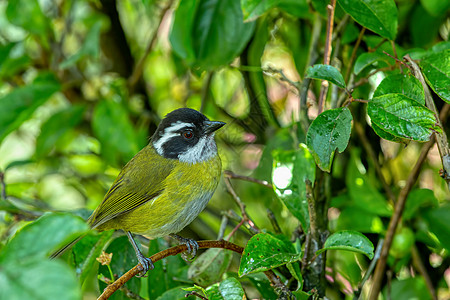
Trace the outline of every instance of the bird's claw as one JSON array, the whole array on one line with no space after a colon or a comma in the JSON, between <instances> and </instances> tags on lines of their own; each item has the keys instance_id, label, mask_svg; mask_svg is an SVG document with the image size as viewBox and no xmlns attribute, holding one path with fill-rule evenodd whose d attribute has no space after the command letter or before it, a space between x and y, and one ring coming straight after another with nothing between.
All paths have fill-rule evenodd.
<instances>
[{"instance_id":1,"label":"bird's claw","mask_svg":"<svg viewBox=\"0 0 450 300\"><path fill-rule=\"evenodd\" d=\"M171 236L177 240L178 240L180 244L182 244L186 245L187 249L188 250L184 252L181 254L182 258L187 262L190 262L197 254L199 247L198 243L195 240L187 238L182 237L178 235L172 234Z\"/></svg>"},{"instance_id":2,"label":"bird's claw","mask_svg":"<svg viewBox=\"0 0 450 300\"><path fill-rule=\"evenodd\" d=\"M141 254L142 255L138 255L138 260L140 264L139 269L139 273L135 276L138 277L146 277L146 273L154 268L154 265L151 259L146 257Z\"/></svg>"}]
</instances>

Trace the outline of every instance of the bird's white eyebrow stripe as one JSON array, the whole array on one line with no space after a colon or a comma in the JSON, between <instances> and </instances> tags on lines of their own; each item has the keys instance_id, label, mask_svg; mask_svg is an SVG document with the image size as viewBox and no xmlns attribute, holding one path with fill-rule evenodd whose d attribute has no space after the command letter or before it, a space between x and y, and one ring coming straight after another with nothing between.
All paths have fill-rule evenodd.
<instances>
[{"instance_id":1,"label":"bird's white eyebrow stripe","mask_svg":"<svg viewBox=\"0 0 450 300\"><path fill-rule=\"evenodd\" d=\"M184 128L191 128L195 127L194 124L180 121L177 121L170 126L166 128L165 128L163 133L160 137L153 145L155 148L158 154L163 155L163 152L162 147L167 141L173 137L180 135L177 131Z\"/></svg>"},{"instance_id":2,"label":"bird's white eyebrow stripe","mask_svg":"<svg viewBox=\"0 0 450 300\"><path fill-rule=\"evenodd\" d=\"M178 122L172 124L171 126L166 128L163 135L167 134L168 133L172 133L176 132L181 129L187 127L192 128L195 126L191 123L188 123L180 121L176 121Z\"/></svg>"}]
</instances>

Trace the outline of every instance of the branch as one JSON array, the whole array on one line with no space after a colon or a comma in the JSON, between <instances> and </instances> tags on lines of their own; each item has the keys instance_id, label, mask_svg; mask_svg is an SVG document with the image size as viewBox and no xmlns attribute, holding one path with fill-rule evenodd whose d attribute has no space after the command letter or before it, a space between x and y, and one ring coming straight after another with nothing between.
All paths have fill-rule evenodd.
<instances>
[{"instance_id":1,"label":"branch","mask_svg":"<svg viewBox=\"0 0 450 300\"><path fill-rule=\"evenodd\" d=\"M174 0L170 0L162 10L160 14L159 22L159 26L158 27L154 32L152 36L144 54L136 65L131 75L128 80L128 86L130 91L134 90L134 88L141 77L143 72L145 61L148 56L154 47L157 39L158 33L165 15L172 5L173 1Z\"/></svg>"},{"instance_id":2,"label":"branch","mask_svg":"<svg viewBox=\"0 0 450 300\"><path fill-rule=\"evenodd\" d=\"M209 71L207 75L206 82L203 86L201 96L201 103L200 112L202 112L203 113L206 106L206 103L209 98L211 85L212 79L214 75L214 71Z\"/></svg>"},{"instance_id":3,"label":"branch","mask_svg":"<svg viewBox=\"0 0 450 300\"><path fill-rule=\"evenodd\" d=\"M96 300L106 300L116 291L124 285L129 280L140 272L141 266L142 265L138 264L114 282L106 287L102 294ZM230 250L242 255L244 248L228 241L221 240L219 241L198 241L199 249L210 248L221 248ZM279 295L292 295L286 286L282 283L280 279L272 270L264 271L264 273L269 280L276 293ZM175 255L187 251L186 245L179 245L154 254L150 258L153 263L166 257Z\"/></svg>"},{"instance_id":4,"label":"branch","mask_svg":"<svg viewBox=\"0 0 450 300\"><path fill-rule=\"evenodd\" d=\"M357 49L358 49L363 36L364 36L365 31L365 27L363 27L360 32L354 47L351 55L346 74L345 82L348 82L350 75L352 73L351 69L352 70L353 65L356 55Z\"/></svg>"},{"instance_id":5,"label":"branch","mask_svg":"<svg viewBox=\"0 0 450 300\"><path fill-rule=\"evenodd\" d=\"M417 269L424 279L427 287L431 296L433 300L437 300L438 299L437 295L436 290L433 285L433 282L428 273L420 255L416 246L417 245L413 245L412 248L412 252L411 250L413 264L416 269Z\"/></svg>"},{"instance_id":6,"label":"branch","mask_svg":"<svg viewBox=\"0 0 450 300\"><path fill-rule=\"evenodd\" d=\"M231 184L230 179L226 177L224 180L227 187L228 192L229 192L238 205L241 211L242 217L244 222L248 225L247 228L248 229L253 233L251 234L256 234L260 232L260 231L256 226L255 224L247 214L246 212L246 208L245 204L241 201L239 197L233 188Z\"/></svg>"},{"instance_id":7,"label":"branch","mask_svg":"<svg viewBox=\"0 0 450 300\"><path fill-rule=\"evenodd\" d=\"M433 135L429 141L423 146L419 157L408 178L404 187L400 192L394 209L394 213L390 221L388 229L380 258L376 268L373 280L373 284L369 299L370 300L376 300L381 288L381 283L389 251L395 232L397 226L404 208L407 196L412 187L419 175L421 167L427 156L428 152L434 144L436 135ZM442 109L438 119L442 122L445 121L450 109L450 105L446 104Z\"/></svg>"},{"instance_id":8,"label":"branch","mask_svg":"<svg viewBox=\"0 0 450 300\"><path fill-rule=\"evenodd\" d=\"M412 71L414 75L421 83L425 92L425 96L426 106L434 112L435 117L436 121L436 125L442 129L442 132L435 132L436 140L441 158L442 164L443 164L444 174L450 174L450 150L446 133L443 129L444 128L441 122L430 91L426 83L422 73L418 65L413 61L409 55L407 55L403 58L410 63ZM446 176L445 179L450 190L450 176Z\"/></svg>"},{"instance_id":9,"label":"branch","mask_svg":"<svg viewBox=\"0 0 450 300\"><path fill-rule=\"evenodd\" d=\"M330 63L332 38L334 22L334 13L336 4L336 0L331 0L329 5L327 6L328 14L327 29L327 33L324 54L324 64L329 65ZM325 100L329 85L328 81L323 80L321 86L318 107L318 115L323 111L324 105Z\"/></svg>"},{"instance_id":10,"label":"branch","mask_svg":"<svg viewBox=\"0 0 450 300\"><path fill-rule=\"evenodd\" d=\"M234 179L238 179L251 182L256 183L271 189L273 188L272 184L264 180L259 180L252 177L250 177L242 175L235 174L235 173L229 170L225 170L224 173L224 175L228 178Z\"/></svg>"},{"instance_id":11,"label":"branch","mask_svg":"<svg viewBox=\"0 0 450 300\"><path fill-rule=\"evenodd\" d=\"M142 267L140 264L138 264L127 272L114 282L106 287L102 294L96 300L106 300L116 291L128 281L140 272ZM230 242L222 240L223 241L198 241L199 249L208 248L221 248L230 250L240 254L243 252L243 247L242 247ZM154 254L150 258L153 263L163 259L163 258L181 253L187 251L186 245L179 245ZM274 285L278 282L270 282Z\"/></svg>"},{"instance_id":12,"label":"branch","mask_svg":"<svg viewBox=\"0 0 450 300\"><path fill-rule=\"evenodd\" d=\"M320 37L322 20L318 13L317 13L313 22L312 34L309 47L308 56L308 61L306 67L307 68L315 63L318 58L317 48ZM300 115L299 119L305 133L307 132L309 126L308 113L307 99L309 87L311 79L304 76L304 78L300 86L299 96L300 98Z\"/></svg>"},{"instance_id":13,"label":"branch","mask_svg":"<svg viewBox=\"0 0 450 300\"><path fill-rule=\"evenodd\" d=\"M427 157L428 152L436 141L433 135L432 137L423 147L419 157L415 165L411 171L405 185L399 194L395 205L393 217L391 217L379 260L374 273L372 289L370 293L369 300L376 300L381 289L381 285L385 269L390 247L392 243L395 232L405 206L406 200L409 193L417 179L420 173L422 165Z\"/></svg>"}]
</instances>

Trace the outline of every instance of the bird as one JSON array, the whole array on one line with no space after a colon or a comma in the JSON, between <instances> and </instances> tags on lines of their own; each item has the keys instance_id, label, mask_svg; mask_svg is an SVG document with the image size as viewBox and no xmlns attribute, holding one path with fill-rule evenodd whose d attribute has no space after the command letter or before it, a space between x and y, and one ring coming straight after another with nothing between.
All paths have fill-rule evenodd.
<instances>
[{"instance_id":1,"label":"bird","mask_svg":"<svg viewBox=\"0 0 450 300\"><path fill-rule=\"evenodd\" d=\"M181 243L185 244L191 257L195 257L198 247L196 240L184 238L176 234L193 221L207 205L218 185L221 174L221 162L214 137L217 130L226 124L219 121L211 121L204 115L196 110L189 108L179 108L169 113L163 118L150 140L149 144L136 154L122 169L106 194L100 205L96 208L87 221L91 228L98 231L113 230L122 230L126 233L141 266L139 276L143 276L154 267L152 260L144 256L133 238L133 234L144 235L152 238L156 238L170 235ZM55 258L81 239L81 236L52 254L50 258Z\"/></svg>"}]
</instances>

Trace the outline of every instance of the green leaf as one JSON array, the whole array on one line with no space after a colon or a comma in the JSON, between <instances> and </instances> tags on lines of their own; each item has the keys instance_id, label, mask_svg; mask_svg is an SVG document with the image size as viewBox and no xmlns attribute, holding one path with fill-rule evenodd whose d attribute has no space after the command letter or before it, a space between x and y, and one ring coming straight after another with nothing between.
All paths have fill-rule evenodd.
<instances>
[{"instance_id":1,"label":"green leaf","mask_svg":"<svg viewBox=\"0 0 450 300\"><path fill-rule=\"evenodd\" d=\"M383 223L381 219L377 214L369 212L358 207L353 207L349 206L342 209L337 220L336 230L352 230L367 233L383 233L385 230ZM367 201L364 201L365 204Z\"/></svg>"},{"instance_id":2,"label":"green leaf","mask_svg":"<svg viewBox=\"0 0 450 300\"><path fill-rule=\"evenodd\" d=\"M389 133L389 132L384 131L382 128L375 123L374 124L372 121L371 126L374 131L380 138L390 141L400 143L407 144L411 141L410 140L398 137Z\"/></svg>"},{"instance_id":3,"label":"green leaf","mask_svg":"<svg viewBox=\"0 0 450 300\"><path fill-rule=\"evenodd\" d=\"M450 224L448 221L450 218L450 205L446 205L441 207L429 210L422 214L423 218L425 219L429 226L430 230L437 238L443 247L448 251L450 251L450 239L448 238L450 235Z\"/></svg>"},{"instance_id":4,"label":"green leaf","mask_svg":"<svg viewBox=\"0 0 450 300\"><path fill-rule=\"evenodd\" d=\"M96 258L99 257L106 244L109 242L115 230L111 230L95 234L91 233L84 237L78 242L75 245L72 249L72 255L70 261L73 261L75 269L76 269L79 276L79 281L83 284L88 277L92 271L92 266L96 264Z\"/></svg>"},{"instance_id":5,"label":"green leaf","mask_svg":"<svg viewBox=\"0 0 450 300\"><path fill-rule=\"evenodd\" d=\"M313 155L318 166L324 171L330 172L333 158L336 148L339 152L343 152L346 148L350 137L352 116L348 108L338 108L324 111L313 121L308 130L306 142Z\"/></svg>"},{"instance_id":6,"label":"green leaf","mask_svg":"<svg viewBox=\"0 0 450 300\"><path fill-rule=\"evenodd\" d=\"M112 242L105 251L107 253L113 253L111 261L110 266L114 274L120 276L124 274L129 270L135 266L138 262L135 252L131 244L126 236L122 236L115 239ZM126 287L130 290L136 294L139 294L141 283L141 279L134 277L126 283ZM103 265L99 265L98 274L102 274L107 278L111 278L109 270L107 266ZM129 299L121 292L117 292L112 295L109 299L115 300L116 299ZM99 280L99 285L101 291L107 286L103 281ZM151 271L149 271L149 276L151 276Z\"/></svg>"},{"instance_id":7,"label":"green leaf","mask_svg":"<svg viewBox=\"0 0 450 300\"><path fill-rule=\"evenodd\" d=\"M181 286L174 288L167 291L157 298L155 299L158 300L194 300L197 298L194 296L185 297L186 293L187 295L189 293L185 291L182 286Z\"/></svg>"},{"instance_id":8,"label":"green leaf","mask_svg":"<svg viewBox=\"0 0 450 300\"><path fill-rule=\"evenodd\" d=\"M374 248L372 243L367 237L360 233L356 231L340 231L333 234L329 236L325 242L324 247L316 252L316 255L328 250L345 250L359 253L363 254L372 259L374 255Z\"/></svg>"},{"instance_id":9,"label":"green leaf","mask_svg":"<svg viewBox=\"0 0 450 300\"><path fill-rule=\"evenodd\" d=\"M5 262L9 260L25 260L29 258L45 258L51 253L57 250L61 246L79 236L87 232L89 228L85 221L78 217L64 213L51 213L43 216L22 228L1 250L0 255L0 262Z\"/></svg>"},{"instance_id":10,"label":"green leaf","mask_svg":"<svg viewBox=\"0 0 450 300\"><path fill-rule=\"evenodd\" d=\"M379 126L383 130L393 135L406 139L418 141L428 141L433 131L439 129L435 124L436 121L433 112L413 99L401 94L387 94L382 96L374 97L368 104L367 110L372 122Z\"/></svg>"},{"instance_id":11,"label":"green leaf","mask_svg":"<svg viewBox=\"0 0 450 300\"><path fill-rule=\"evenodd\" d=\"M450 82L450 49L443 50L445 51L430 54L424 59L420 63L424 75L427 82L431 87L434 91L437 94L445 101L450 104L450 88L449 90Z\"/></svg>"},{"instance_id":12,"label":"green leaf","mask_svg":"<svg viewBox=\"0 0 450 300\"><path fill-rule=\"evenodd\" d=\"M31 33L43 36L49 32L50 28L50 21L43 13L41 9L37 0L9 0L8 5L6 9L6 16L11 24L21 27L27 31Z\"/></svg>"},{"instance_id":13,"label":"green leaf","mask_svg":"<svg viewBox=\"0 0 450 300\"><path fill-rule=\"evenodd\" d=\"M0 78L7 78L14 75L20 71L24 70L30 65L31 61L30 57L26 54L23 43L9 43L3 46L0 46Z\"/></svg>"},{"instance_id":14,"label":"green leaf","mask_svg":"<svg viewBox=\"0 0 450 300\"><path fill-rule=\"evenodd\" d=\"M266 274L260 273L252 273L254 274L249 274L245 276L245 279L248 279L258 291L261 295L263 299L276 299L277 297L272 287L270 287L270 282L265 275Z\"/></svg>"},{"instance_id":15,"label":"green leaf","mask_svg":"<svg viewBox=\"0 0 450 300\"><path fill-rule=\"evenodd\" d=\"M303 286L303 277L301 272L300 265L297 263L289 263L285 265L291 274L298 282L297 290L301 290Z\"/></svg>"},{"instance_id":16,"label":"green leaf","mask_svg":"<svg viewBox=\"0 0 450 300\"><path fill-rule=\"evenodd\" d=\"M130 120L126 108L120 103L114 101L104 100L98 103L93 114L92 126L95 134L101 142L101 152L108 162L113 165L128 161L139 151L139 143L137 139L136 132Z\"/></svg>"},{"instance_id":17,"label":"green leaf","mask_svg":"<svg viewBox=\"0 0 450 300\"><path fill-rule=\"evenodd\" d=\"M61 299L74 300L82 299L82 296L76 276L72 269L60 261L51 261L45 258L30 260L29 257L26 261L22 260L9 260L3 263L0 269L0 299L17 300L23 299L46 300L57 300ZM24 249L28 245L23 245Z\"/></svg>"},{"instance_id":18,"label":"green leaf","mask_svg":"<svg viewBox=\"0 0 450 300\"><path fill-rule=\"evenodd\" d=\"M358 23L383 37L391 40L395 39L397 33L398 13L394 0L338 0L338 2L343 9Z\"/></svg>"},{"instance_id":19,"label":"green leaf","mask_svg":"<svg viewBox=\"0 0 450 300\"><path fill-rule=\"evenodd\" d=\"M304 0L299 1L299 0L241 0L241 6L244 18L244 21L248 22L256 19L273 8L281 8L286 12L294 15L298 17L304 17L306 12L307 14L309 10L308 3Z\"/></svg>"},{"instance_id":20,"label":"green leaf","mask_svg":"<svg viewBox=\"0 0 450 300\"><path fill-rule=\"evenodd\" d=\"M417 216L419 211L427 207L438 207L439 203L438 199L434 195L433 191L428 189L416 189L409 192L408 196L402 216L404 220L409 220Z\"/></svg>"},{"instance_id":21,"label":"green leaf","mask_svg":"<svg viewBox=\"0 0 450 300\"><path fill-rule=\"evenodd\" d=\"M224 300L223 296L220 294L219 287L219 283L214 284L206 288L206 291L205 296L206 296L208 300Z\"/></svg>"},{"instance_id":22,"label":"green leaf","mask_svg":"<svg viewBox=\"0 0 450 300\"><path fill-rule=\"evenodd\" d=\"M199 67L205 69L215 69L228 64L237 56L241 53L253 33L254 23L244 23L239 0L205 0L199 1L188 0L181 1L175 13L172 29L169 38L175 53L186 61L190 66Z\"/></svg>"},{"instance_id":23,"label":"green leaf","mask_svg":"<svg viewBox=\"0 0 450 300\"><path fill-rule=\"evenodd\" d=\"M81 59L85 57L91 57L95 59L99 57L100 51L100 37L102 22L103 21L99 20L94 23L90 28L88 33L86 35L85 40L82 46L78 52L71 56L61 63L59 67L63 69L67 68L73 65Z\"/></svg>"},{"instance_id":24,"label":"green leaf","mask_svg":"<svg viewBox=\"0 0 450 300\"><path fill-rule=\"evenodd\" d=\"M305 231L309 228L309 219L308 206L306 196L306 187L305 180L307 179L312 183L314 183L315 177L315 165L314 160L306 145L300 144L299 149L294 151L291 150L285 151L278 150L273 152L274 165L273 166L272 176L273 188L279 199L281 199L289 210L301 223Z\"/></svg>"},{"instance_id":25,"label":"green leaf","mask_svg":"<svg viewBox=\"0 0 450 300\"><path fill-rule=\"evenodd\" d=\"M347 170L346 183L353 205L369 213L375 214L379 216L388 217L392 215L392 208L388 203L385 196L381 194L369 179L365 169L361 162L360 155L357 151L351 151L351 160Z\"/></svg>"},{"instance_id":26,"label":"green leaf","mask_svg":"<svg viewBox=\"0 0 450 300\"><path fill-rule=\"evenodd\" d=\"M188 267L186 263L180 255L167 257L155 263L155 268L149 272L148 280L148 294L150 299L155 299L165 293L165 292L183 284L182 282L190 282L187 275ZM158 239L151 240L149 246L148 257L170 247L168 242L161 238L156 238ZM179 280L173 280L173 278L177 278Z\"/></svg>"},{"instance_id":27,"label":"green leaf","mask_svg":"<svg viewBox=\"0 0 450 300\"><path fill-rule=\"evenodd\" d=\"M402 94L414 100L423 105L425 105L425 99L423 87L418 79L412 75L408 74L395 74L384 78L378 86L374 93L373 97L376 97L387 94Z\"/></svg>"},{"instance_id":28,"label":"green leaf","mask_svg":"<svg viewBox=\"0 0 450 300\"><path fill-rule=\"evenodd\" d=\"M296 253L294 246L291 243L283 241L267 233L259 233L252 237L247 244L242 255L238 273L240 277L252 273L269 270L288 263L292 263L301 259L301 254Z\"/></svg>"},{"instance_id":29,"label":"green leaf","mask_svg":"<svg viewBox=\"0 0 450 300\"><path fill-rule=\"evenodd\" d=\"M317 64L308 68L306 73L306 77L309 78L317 79L326 80L344 89L346 88L346 85L343 77L341 73L334 67L330 65L318 64Z\"/></svg>"},{"instance_id":30,"label":"green leaf","mask_svg":"<svg viewBox=\"0 0 450 300\"><path fill-rule=\"evenodd\" d=\"M60 85L52 73L42 73L29 85L17 88L0 98L0 142L10 133L19 127L22 123L30 118L35 110L49 99L51 95L60 89Z\"/></svg>"},{"instance_id":31,"label":"green leaf","mask_svg":"<svg viewBox=\"0 0 450 300\"><path fill-rule=\"evenodd\" d=\"M418 299L423 300L431 300L431 297L425 281L422 276L418 275L414 277L408 278L400 280L396 279L392 281L389 291L387 287L383 289L383 293L384 299L391 298L389 299L404 300Z\"/></svg>"},{"instance_id":32,"label":"green leaf","mask_svg":"<svg viewBox=\"0 0 450 300\"><path fill-rule=\"evenodd\" d=\"M444 14L450 9L450 1L448 0L422 0L420 1L423 7L427 10L430 15L437 16Z\"/></svg>"},{"instance_id":33,"label":"green leaf","mask_svg":"<svg viewBox=\"0 0 450 300\"><path fill-rule=\"evenodd\" d=\"M197 284L201 286L208 286L220 280L227 269L231 261L232 255L230 251L220 248L212 248L207 250L203 253L193 262L189 268L188 273L188 278L192 280Z\"/></svg>"},{"instance_id":34,"label":"green leaf","mask_svg":"<svg viewBox=\"0 0 450 300\"><path fill-rule=\"evenodd\" d=\"M409 35L412 43L411 47L426 48L430 48L436 41L439 37L439 32L442 25L445 19L445 14L437 17L430 14L428 12L422 5L415 5L412 10L412 12L408 18Z\"/></svg>"},{"instance_id":35,"label":"green leaf","mask_svg":"<svg viewBox=\"0 0 450 300\"><path fill-rule=\"evenodd\" d=\"M245 299L245 294L243 289L240 283L237 279L233 277L229 277L221 282L219 286L219 290L224 300L241 300Z\"/></svg>"},{"instance_id":36,"label":"green leaf","mask_svg":"<svg viewBox=\"0 0 450 300\"><path fill-rule=\"evenodd\" d=\"M354 67L354 74L358 75L362 70L369 66L373 64L377 67L379 66L374 64L381 61L386 61L387 56L379 53L377 52L366 52L368 53L363 53L359 55L355 62Z\"/></svg>"},{"instance_id":37,"label":"green leaf","mask_svg":"<svg viewBox=\"0 0 450 300\"><path fill-rule=\"evenodd\" d=\"M80 105L75 105L61 111L53 115L43 124L41 128L41 132L36 141L36 151L35 153L38 158L42 157L48 154L63 135L76 126L82 119L85 107Z\"/></svg>"}]
</instances>

